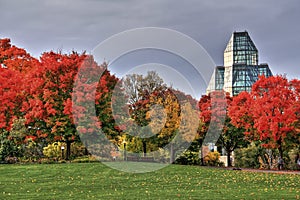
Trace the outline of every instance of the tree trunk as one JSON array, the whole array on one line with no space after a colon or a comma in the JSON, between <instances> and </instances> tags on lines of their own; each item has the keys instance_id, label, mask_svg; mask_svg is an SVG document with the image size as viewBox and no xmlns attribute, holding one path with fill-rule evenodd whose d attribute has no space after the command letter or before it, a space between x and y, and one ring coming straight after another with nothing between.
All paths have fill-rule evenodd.
<instances>
[{"instance_id":1,"label":"tree trunk","mask_svg":"<svg viewBox=\"0 0 300 200\"><path fill-rule=\"evenodd\" d=\"M88 146L86 142L85 144L85 149L84 153L85 155L89 155L88 148Z\"/></svg>"},{"instance_id":2,"label":"tree trunk","mask_svg":"<svg viewBox=\"0 0 300 200\"><path fill-rule=\"evenodd\" d=\"M204 166L204 162L203 153L203 148L201 145L200 149L200 153L199 151L200 155L200 162L201 166Z\"/></svg>"},{"instance_id":3,"label":"tree trunk","mask_svg":"<svg viewBox=\"0 0 300 200\"><path fill-rule=\"evenodd\" d=\"M126 143L124 143L124 161L127 161L127 156L126 147Z\"/></svg>"},{"instance_id":4,"label":"tree trunk","mask_svg":"<svg viewBox=\"0 0 300 200\"><path fill-rule=\"evenodd\" d=\"M272 153L272 149L267 149L267 152L269 159L267 159L269 165L269 169L272 169L272 165L273 161L272 157L273 157Z\"/></svg>"},{"instance_id":5,"label":"tree trunk","mask_svg":"<svg viewBox=\"0 0 300 200\"><path fill-rule=\"evenodd\" d=\"M87 147L85 147L85 149L84 153L86 156L90 154L89 153Z\"/></svg>"},{"instance_id":6,"label":"tree trunk","mask_svg":"<svg viewBox=\"0 0 300 200\"><path fill-rule=\"evenodd\" d=\"M72 141L68 141L70 140L66 141L66 146L67 144L66 151L66 160L69 160L70 159L71 151L71 145Z\"/></svg>"},{"instance_id":7,"label":"tree trunk","mask_svg":"<svg viewBox=\"0 0 300 200\"><path fill-rule=\"evenodd\" d=\"M144 141L142 142L143 146L143 156L146 157L147 150L146 149L146 141Z\"/></svg>"},{"instance_id":8,"label":"tree trunk","mask_svg":"<svg viewBox=\"0 0 300 200\"><path fill-rule=\"evenodd\" d=\"M174 145L172 142L170 145L170 163L171 165L174 161Z\"/></svg>"},{"instance_id":9,"label":"tree trunk","mask_svg":"<svg viewBox=\"0 0 300 200\"><path fill-rule=\"evenodd\" d=\"M278 168L279 170L284 169L284 163L283 156L283 152L281 140L278 141L279 147L278 146L279 153Z\"/></svg>"},{"instance_id":10,"label":"tree trunk","mask_svg":"<svg viewBox=\"0 0 300 200\"><path fill-rule=\"evenodd\" d=\"M232 166L230 154L231 154L231 151L229 150L227 150L227 161L228 167L231 167Z\"/></svg>"},{"instance_id":11,"label":"tree trunk","mask_svg":"<svg viewBox=\"0 0 300 200\"><path fill-rule=\"evenodd\" d=\"M278 147L280 157L283 158L283 150L280 144L279 149Z\"/></svg>"},{"instance_id":12,"label":"tree trunk","mask_svg":"<svg viewBox=\"0 0 300 200\"><path fill-rule=\"evenodd\" d=\"M279 155L282 159L283 157L283 153L282 144L281 137L277 142L278 146Z\"/></svg>"}]
</instances>

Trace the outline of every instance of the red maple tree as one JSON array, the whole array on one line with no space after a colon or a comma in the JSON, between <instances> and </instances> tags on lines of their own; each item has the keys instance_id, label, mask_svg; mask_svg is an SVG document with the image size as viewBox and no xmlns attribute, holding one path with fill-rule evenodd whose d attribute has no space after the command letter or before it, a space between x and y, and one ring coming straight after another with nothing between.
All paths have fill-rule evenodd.
<instances>
[{"instance_id":1,"label":"red maple tree","mask_svg":"<svg viewBox=\"0 0 300 200\"><path fill-rule=\"evenodd\" d=\"M10 130L14 119L19 118L25 116L21 109L24 102L27 101L31 89L31 82L27 78L32 69L39 65L38 60L30 56L24 49L16 47L10 44L10 39L0 39L0 85L1 83L0 92L0 127L5 129Z\"/></svg>"},{"instance_id":2,"label":"red maple tree","mask_svg":"<svg viewBox=\"0 0 300 200\"><path fill-rule=\"evenodd\" d=\"M90 101L96 104L97 114L100 116L95 116L99 128L103 121L110 126L106 129L114 129L113 118L111 112L111 94L116 82L118 79L114 76L106 69L107 65L99 66L92 57L85 54L79 54L75 52L68 54L49 52L43 53L39 60L32 57L23 49L11 45L9 39L0 39L0 102L0 129L10 130L12 126L14 119L24 118L26 125L30 130L27 138L47 138L48 143L57 140L66 142L67 146L67 159L70 154L70 144L79 139L75 125L76 117L83 113L83 108L74 109L72 101L75 77L77 76L78 72L84 65L88 65L89 75L94 76L99 76L99 69L104 70L103 76L94 81L96 92L94 96L91 93L89 79L92 77L83 77L83 83L85 84L84 91L75 91L78 92L84 92L80 95L76 95L84 101ZM87 133L94 131L86 126ZM87 111L87 115L92 114Z\"/></svg>"},{"instance_id":3,"label":"red maple tree","mask_svg":"<svg viewBox=\"0 0 300 200\"><path fill-rule=\"evenodd\" d=\"M201 131L204 137L208 137L208 140L214 141L217 145L222 147L227 153L227 162L228 166L231 166L231 156L230 158L231 153L237 148L245 145L243 132L241 128L237 128L233 126L230 118L228 115L228 109L230 108L232 101L232 97L230 97L229 93L225 93L224 91L214 91L208 95L204 95L200 100L198 105L200 110L200 118L204 124ZM221 134L216 134L219 132Z\"/></svg>"},{"instance_id":4,"label":"red maple tree","mask_svg":"<svg viewBox=\"0 0 300 200\"><path fill-rule=\"evenodd\" d=\"M235 97L229 110L229 114L234 125L238 127L242 127L246 129L246 134L250 140L259 140L263 142L263 146L270 148L278 148L280 156L283 157L283 151L289 148L293 145L299 145L300 142L299 137L299 132L294 125L299 121L299 80L288 81L284 76L275 76L267 78L263 76L253 85L251 93L244 92Z\"/></svg>"}]
</instances>

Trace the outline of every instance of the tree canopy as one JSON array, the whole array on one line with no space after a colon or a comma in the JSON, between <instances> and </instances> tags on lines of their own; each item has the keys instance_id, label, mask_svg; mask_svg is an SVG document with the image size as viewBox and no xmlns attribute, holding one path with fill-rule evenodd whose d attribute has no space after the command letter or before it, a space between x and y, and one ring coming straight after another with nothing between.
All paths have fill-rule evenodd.
<instances>
[{"instance_id":1,"label":"tree canopy","mask_svg":"<svg viewBox=\"0 0 300 200\"><path fill-rule=\"evenodd\" d=\"M250 93L244 92L233 99L232 105L228 111L234 125L238 127L242 127L246 129L245 135L251 140L260 140L266 148L278 148L281 158L283 155L283 151L289 149L293 146L299 146L300 142L299 138L299 130L297 130L296 125L299 121L299 81L297 80L288 81L284 76L275 76L267 78L263 76L261 76L258 81L254 84Z\"/></svg>"}]
</instances>

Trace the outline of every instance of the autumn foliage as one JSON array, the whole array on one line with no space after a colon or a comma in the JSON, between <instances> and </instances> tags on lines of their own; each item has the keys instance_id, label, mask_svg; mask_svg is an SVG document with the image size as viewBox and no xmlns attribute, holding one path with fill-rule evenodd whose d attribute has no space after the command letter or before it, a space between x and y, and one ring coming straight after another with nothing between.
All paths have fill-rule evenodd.
<instances>
[{"instance_id":1,"label":"autumn foliage","mask_svg":"<svg viewBox=\"0 0 300 200\"><path fill-rule=\"evenodd\" d=\"M285 77L279 76L275 76L267 78L263 76L253 85L251 93L244 92L235 97L229 110L229 114L234 125L238 127L242 127L246 129L245 133L250 140L259 140L263 142L264 147L271 148L278 148L281 156L282 156L284 150L286 150L300 143L299 138L299 131L296 125L299 120L299 81L297 80L288 81Z\"/></svg>"},{"instance_id":2,"label":"autumn foliage","mask_svg":"<svg viewBox=\"0 0 300 200\"><path fill-rule=\"evenodd\" d=\"M79 69L85 64L99 68L106 68L96 64L92 57L74 52L67 54L48 52L42 54L39 60L32 57L23 49L11 45L9 39L2 39L0 42L0 81L1 85L0 90L0 129L11 130L14 120L24 118L26 127L32 128L36 131L31 131L26 138L31 138L48 135L49 142L57 140L67 142L67 145L76 140L78 140L78 136L73 118L72 99L74 81ZM102 78L96 82L97 86L96 98L92 100L98 105L101 102L102 107L98 106L98 110L103 108L103 106L110 107L109 90L111 91L117 79L107 71ZM88 92L81 94L81 99L90 100Z\"/></svg>"},{"instance_id":3,"label":"autumn foliage","mask_svg":"<svg viewBox=\"0 0 300 200\"><path fill-rule=\"evenodd\" d=\"M199 118L205 123L202 127L201 133L207 138L214 143L218 145L223 147L227 154L227 162L228 166L231 166L231 161L230 154L237 148L241 147L245 144L243 130L240 128L234 126L231 121L230 117L228 115L228 111L232 104L233 97L223 91L216 91L206 95L202 96L198 104L200 111Z\"/></svg>"},{"instance_id":4,"label":"autumn foliage","mask_svg":"<svg viewBox=\"0 0 300 200\"><path fill-rule=\"evenodd\" d=\"M198 103L190 96L166 86L156 72L149 72L146 77L139 75L134 75L120 82L118 78L110 73L107 67L107 63L97 64L92 56L82 53L73 52L66 54L59 52L44 52L39 59L33 57L23 49L10 44L10 39L0 39L0 133L3 138L22 144L35 143L43 141L43 145L58 142L62 142L67 145L66 150L69 157L71 143L79 141L79 132L83 137L98 136L96 132L101 129L108 139L119 146L123 141L127 140L129 149L140 149L134 144L130 144L138 141L143 144L143 151L150 150L156 150L167 145L179 136L183 142L189 143L195 141L201 145L207 135L206 142L220 143L229 154L236 148L241 147L241 140L254 141L260 141L265 148L279 149L281 157L284 151L295 147L300 149L300 80L289 80L282 76L276 76L267 78L263 76L253 85L251 92L243 92L233 98L221 91L213 92L208 95L204 95ZM148 137L141 137L143 132L153 134ZM129 96L129 100L120 94L125 91ZM171 149L176 150L176 141ZM221 133L211 135L207 133ZM17 132L21 134L11 135ZM136 133L132 136L128 133ZM112 152L107 148L108 153Z\"/></svg>"}]
</instances>

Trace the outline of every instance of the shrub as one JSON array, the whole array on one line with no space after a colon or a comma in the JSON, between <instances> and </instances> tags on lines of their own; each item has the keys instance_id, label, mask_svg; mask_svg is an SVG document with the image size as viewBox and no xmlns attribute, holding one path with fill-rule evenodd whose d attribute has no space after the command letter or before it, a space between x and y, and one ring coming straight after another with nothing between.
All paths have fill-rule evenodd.
<instances>
[{"instance_id":1,"label":"shrub","mask_svg":"<svg viewBox=\"0 0 300 200\"><path fill-rule=\"evenodd\" d=\"M278 154L278 150L274 149L267 149L263 147L262 147L260 143L251 143L248 147L239 149L238 148L235 152L235 166L239 167L248 168L273 169L277 169ZM290 163L290 159L288 154L285 151L283 156L284 162L284 168L286 168L289 166L286 164Z\"/></svg>"},{"instance_id":2,"label":"shrub","mask_svg":"<svg viewBox=\"0 0 300 200\"><path fill-rule=\"evenodd\" d=\"M204 158L204 164L210 166L220 166L221 164L220 160L219 162L220 154L220 153L216 151L212 152L209 152Z\"/></svg>"},{"instance_id":3,"label":"shrub","mask_svg":"<svg viewBox=\"0 0 300 200\"><path fill-rule=\"evenodd\" d=\"M235 152L235 161L234 165L237 167L250 168L258 168L260 167L259 156L259 151L258 147L253 144L252 144L245 148L237 149Z\"/></svg>"},{"instance_id":4,"label":"shrub","mask_svg":"<svg viewBox=\"0 0 300 200\"><path fill-rule=\"evenodd\" d=\"M170 154L169 150L166 150L162 148L160 148L151 155L154 157L155 161L162 163L169 163L170 161Z\"/></svg>"},{"instance_id":5,"label":"shrub","mask_svg":"<svg viewBox=\"0 0 300 200\"><path fill-rule=\"evenodd\" d=\"M178 159L177 158L175 162L176 164L189 165L199 165L200 163L199 153L197 152L195 152L187 150L188 151L185 151Z\"/></svg>"},{"instance_id":6,"label":"shrub","mask_svg":"<svg viewBox=\"0 0 300 200\"><path fill-rule=\"evenodd\" d=\"M55 142L51 144L50 144L46 147L43 148L43 153L46 157L51 158L57 159L62 157L62 153L61 146L62 146L64 145L60 142Z\"/></svg>"},{"instance_id":7,"label":"shrub","mask_svg":"<svg viewBox=\"0 0 300 200\"><path fill-rule=\"evenodd\" d=\"M288 162L287 162L285 167L288 169L295 170L299 170L300 168L297 163L299 156L298 158L298 154L299 150L296 148L294 149L293 149L289 152L288 153L287 157L289 158Z\"/></svg>"},{"instance_id":8,"label":"shrub","mask_svg":"<svg viewBox=\"0 0 300 200\"><path fill-rule=\"evenodd\" d=\"M9 132L4 130L3 132L0 132L0 161L5 163L8 159L9 161L8 157L15 157L19 156L19 149L17 145L15 145L13 141L8 138L9 134Z\"/></svg>"},{"instance_id":9,"label":"shrub","mask_svg":"<svg viewBox=\"0 0 300 200\"><path fill-rule=\"evenodd\" d=\"M9 164L14 164L18 162L18 158L16 157L9 157L11 156L5 158L5 162Z\"/></svg>"},{"instance_id":10,"label":"shrub","mask_svg":"<svg viewBox=\"0 0 300 200\"><path fill-rule=\"evenodd\" d=\"M42 153L43 145L40 143L35 141L30 138L26 140L26 145L25 143L24 148L23 157L29 160L27 161L29 162L34 162L36 161L43 156Z\"/></svg>"},{"instance_id":11,"label":"shrub","mask_svg":"<svg viewBox=\"0 0 300 200\"><path fill-rule=\"evenodd\" d=\"M71 157L75 158L78 157L85 156L87 152L86 151L85 146L82 145L82 143L75 142L71 144Z\"/></svg>"}]
</instances>

